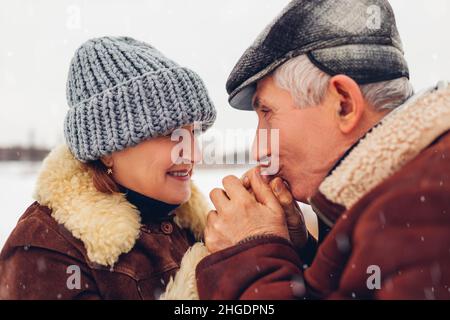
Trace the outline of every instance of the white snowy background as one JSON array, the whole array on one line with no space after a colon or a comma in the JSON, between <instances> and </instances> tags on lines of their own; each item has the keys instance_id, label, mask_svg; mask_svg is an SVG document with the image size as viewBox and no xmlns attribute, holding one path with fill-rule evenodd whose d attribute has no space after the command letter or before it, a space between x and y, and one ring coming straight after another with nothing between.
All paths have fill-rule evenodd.
<instances>
[{"instance_id":1,"label":"white snowy background","mask_svg":"<svg viewBox=\"0 0 450 320\"><path fill-rule=\"evenodd\" d=\"M0 5L0 147L32 144L49 148L63 142L62 125L67 106L65 100L65 85L70 58L77 47L88 38L106 35L127 35L151 43L172 59L197 71L203 78L218 109L217 129L236 128L253 128L256 124L256 116L250 112L239 112L229 107L224 86L228 75L238 58L264 27L289 1L283 0L96 0L1 0ZM417 90L429 86L441 79L450 79L450 44L447 33L450 28L450 2L446 0L390 0L393 6L409 63L413 83ZM0 197L1 201L0 226L0 247L3 244L18 218L32 201L31 197L39 163L0 163ZM218 171L198 170L195 179L206 194L214 187L220 185L221 177L230 174L240 175L245 168ZM309 224L314 224L314 215L308 215Z\"/></svg>"}]
</instances>

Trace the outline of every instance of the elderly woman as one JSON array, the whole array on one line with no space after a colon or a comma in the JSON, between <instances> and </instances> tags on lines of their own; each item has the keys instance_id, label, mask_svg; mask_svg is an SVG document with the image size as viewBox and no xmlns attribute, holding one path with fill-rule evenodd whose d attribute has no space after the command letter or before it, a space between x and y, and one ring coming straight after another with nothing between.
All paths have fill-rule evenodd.
<instances>
[{"instance_id":1,"label":"elderly woman","mask_svg":"<svg viewBox=\"0 0 450 320\"><path fill-rule=\"evenodd\" d=\"M45 160L38 178L35 194L36 201L26 210L3 248L0 258L0 299L125 299L196 298L194 271L196 263L208 253L203 245L195 242L201 240L208 208L199 192L191 182L193 168L199 157L194 138L194 122L201 122L204 131L214 123L216 112L201 80L194 72L171 61L150 45L127 37L104 37L89 40L77 50L71 63L67 86L68 111L64 124L64 133L67 144L52 151ZM172 151L181 143L170 138L175 129L184 129L183 141L193 150L181 149L175 162Z\"/></svg>"}]
</instances>

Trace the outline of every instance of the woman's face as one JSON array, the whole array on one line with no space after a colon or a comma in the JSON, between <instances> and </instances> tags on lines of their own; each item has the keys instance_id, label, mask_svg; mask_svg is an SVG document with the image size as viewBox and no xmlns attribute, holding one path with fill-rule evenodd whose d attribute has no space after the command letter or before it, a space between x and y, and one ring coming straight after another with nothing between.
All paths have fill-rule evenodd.
<instances>
[{"instance_id":1,"label":"woman's face","mask_svg":"<svg viewBox=\"0 0 450 320\"><path fill-rule=\"evenodd\" d=\"M193 171L194 164L200 161L201 155L194 140L194 125L189 125L182 128L184 129L182 137L179 141L172 141L170 135L150 139L142 142L137 145L112 154L111 156L102 158L102 160L108 167L112 167L114 180L118 183L126 187L149 197L171 204L181 204L189 200L191 193L190 182Z\"/></svg>"}]
</instances>

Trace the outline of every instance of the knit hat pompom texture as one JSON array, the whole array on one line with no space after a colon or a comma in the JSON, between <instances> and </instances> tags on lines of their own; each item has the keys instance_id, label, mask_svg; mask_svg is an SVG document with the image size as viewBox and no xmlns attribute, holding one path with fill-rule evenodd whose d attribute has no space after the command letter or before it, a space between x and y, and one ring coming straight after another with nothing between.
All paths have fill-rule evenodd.
<instances>
[{"instance_id":1,"label":"knit hat pompom texture","mask_svg":"<svg viewBox=\"0 0 450 320\"><path fill-rule=\"evenodd\" d=\"M82 162L98 159L105 155L136 145L146 139L167 134L173 130L198 121L202 123L202 129L206 130L215 122L216 111L200 77L190 69L179 66L150 45L128 37L103 37L88 40L77 50L71 62L67 85L67 100L70 107L64 122L64 133L66 141L73 155Z\"/></svg>"}]
</instances>

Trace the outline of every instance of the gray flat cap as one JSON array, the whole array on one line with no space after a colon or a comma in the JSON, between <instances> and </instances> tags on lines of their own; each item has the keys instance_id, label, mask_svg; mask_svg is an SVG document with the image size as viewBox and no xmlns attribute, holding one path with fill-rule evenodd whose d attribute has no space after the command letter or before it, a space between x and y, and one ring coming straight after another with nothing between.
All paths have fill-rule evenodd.
<instances>
[{"instance_id":1,"label":"gray flat cap","mask_svg":"<svg viewBox=\"0 0 450 320\"><path fill-rule=\"evenodd\" d=\"M231 106L238 109L252 110L251 101L256 88L256 83L286 61L297 56L306 54L312 62L323 71L330 75L344 74L350 76L359 84L364 84L390 80L409 76L408 66L404 56L401 40L397 28L393 11L387 0L293 0L280 14L262 33L257 39L245 52L239 60L229 76L226 86Z\"/></svg>"}]
</instances>

